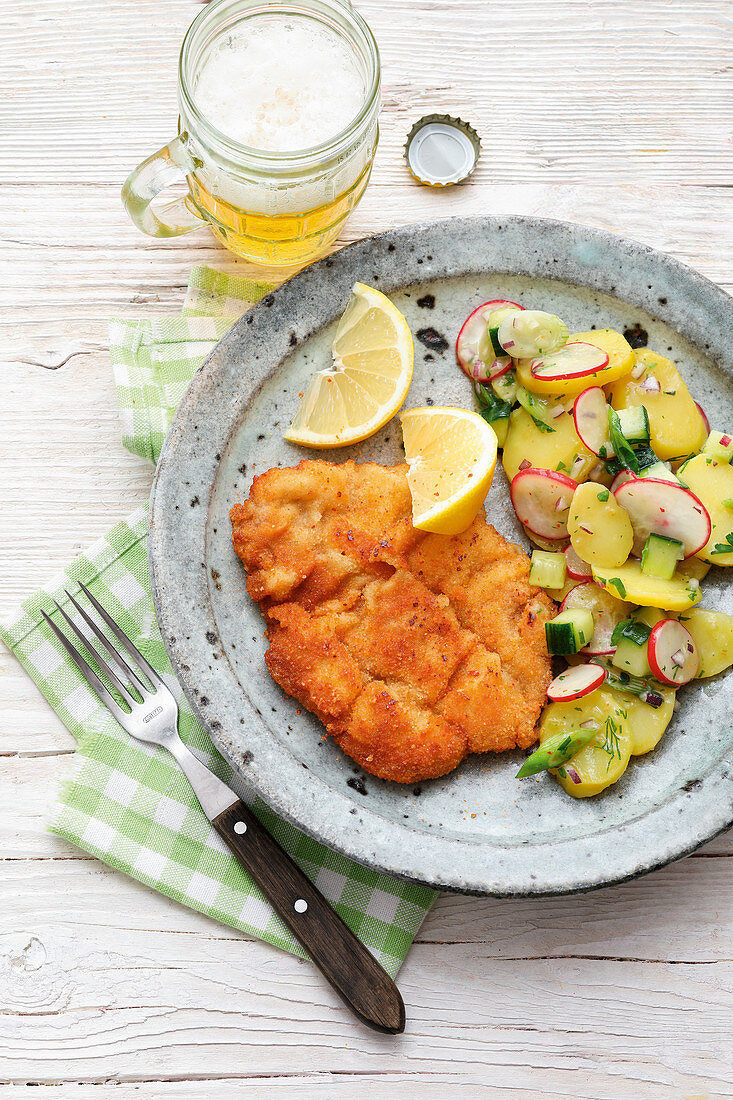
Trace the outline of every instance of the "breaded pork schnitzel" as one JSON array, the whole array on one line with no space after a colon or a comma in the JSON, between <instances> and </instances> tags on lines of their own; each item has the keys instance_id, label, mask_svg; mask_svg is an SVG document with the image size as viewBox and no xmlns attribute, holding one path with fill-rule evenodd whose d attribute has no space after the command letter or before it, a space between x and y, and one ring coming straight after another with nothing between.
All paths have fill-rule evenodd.
<instances>
[{"instance_id":1,"label":"breaded pork schnitzel","mask_svg":"<svg viewBox=\"0 0 733 1100\"><path fill-rule=\"evenodd\" d=\"M269 646L265 662L276 683L318 716L340 747L369 773L403 783L444 775L470 754L529 746L536 739L535 724L544 702L552 668L545 646L544 623L555 609L546 595L529 584L529 558L518 546L509 543L479 516L463 535L426 534L413 528L406 467L304 460L294 468L274 468L255 478L248 501L232 507L233 542L248 574L247 589L265 613Z\"/></svg>"}]
</instances>

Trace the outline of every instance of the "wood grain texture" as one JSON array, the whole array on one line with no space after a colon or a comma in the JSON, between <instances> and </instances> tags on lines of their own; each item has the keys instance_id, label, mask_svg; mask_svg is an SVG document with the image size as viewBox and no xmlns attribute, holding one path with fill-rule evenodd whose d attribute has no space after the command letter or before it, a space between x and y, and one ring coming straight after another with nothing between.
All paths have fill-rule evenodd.
<instances>
[{"instance_id":1,"label":"wood grain texture","mask_svg":"<svg viewBox=\"0 0 733 1100\"><path fill-rule=\"evenodd\" d=\"M0 1100L49 1096L64 1100L216 1100L221 1097L378 1100L589 1097L616 1100L733 1096L730 1049L733 833L720 837L692 857L634 882L579 897L519 901L442 897L428 918L400 976L408 1011L407 1034L397 1039L373 1035L351 1021L322 978L306 964L176 905L100 864L44 831L44 817L57 785L72 767L72 738L5 650L0 655L0 1007ZM127 221L119 201L119 185L136 162L169 139L175 128L175 64L180 39L200 0L87 0L83 5L37 0L0 7L3 172L0 187L0 400L3 406L0 617L148 495L152 470L122 449L107 351L107 320L111 315L150 316L178 310L193 263L254 273L219 248L206 230L164 243L144 238ZM672 253L727 289L733 290L731 216L733 68L728 0L516 0L504 6L475 0L360 0L358 5L378 36L385 68L381 141L371 185L340 243L398 225L459 213L535 214L597 225ZM443 192L414 185L401 161L401 147L412 120L436 109L470 118L483 137L483 156L469 184Z\"/></svg>"}]
</instances>

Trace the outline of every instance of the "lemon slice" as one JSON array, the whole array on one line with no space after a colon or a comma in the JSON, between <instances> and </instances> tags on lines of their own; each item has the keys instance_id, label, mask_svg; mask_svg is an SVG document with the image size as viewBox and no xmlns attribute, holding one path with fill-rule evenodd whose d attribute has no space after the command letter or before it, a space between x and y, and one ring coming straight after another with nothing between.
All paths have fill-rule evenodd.
<instances>
[{"instance_id":1,"label":"lemon slice","mask_svg":"<svg viewBox=\"0 0 733 1100\"><path fill-rule=\"evenodd\" d=\"M392 418L405 400L413 375L414 349L412 335L403 315L383 293L364 284L355 283L352 295L340 320L332 347L333 363L331 368L316 372L308 386L292 424L284 434L289 441L310 447L329 448L353 444L370 436Z\"/></svg>"},{"instance_id":2,"label":"lemon slice","mask_svg":"<svg viewBox=\"0 0 733 1100\"><path fill-rule=\"evenodd\" d=\"M492 428L478 414L457 408L424 407L408 410L401 414L404 447L409 468L408 479L412 497L414 527L422 530L449 535L458 534L467 529L475 517L492 482L497 456L497 438Z\"/></svg>"}]
</instances>

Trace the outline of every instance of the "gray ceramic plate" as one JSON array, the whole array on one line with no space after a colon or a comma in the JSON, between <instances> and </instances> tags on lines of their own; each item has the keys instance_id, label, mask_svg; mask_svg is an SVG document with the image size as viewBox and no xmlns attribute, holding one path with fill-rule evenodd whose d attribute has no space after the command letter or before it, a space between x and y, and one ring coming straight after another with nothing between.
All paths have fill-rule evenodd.
<instances>
[{"instance_id":1,"label":"gray ceramic plate","mask_svg":"<svg viewBox=\"0 0 733 1100\"><path fill-rule=\"evenodd\" d=\"M392 297L417 335L414 379L406 405L473 403L469 385L455 365L453 347L459 325L470 310L489 298L519 299L563 316L572 328L642 326L651 346L677 361L695 397L718 427L733 426L733 340L731 300L721 290L665 255L589 228L542 220L455 219L401 229L359 243L307 269L260 303L227 334L198 373L176 415L160 460L152 498L150 549L154 597L163 638L187 696L217 744L275 811L323 842L368 866L442 888L497 895L560 893L590 888L640 874L690 851L733 822L733 771L725 761L733 739L733 676L697 683L680 693L681 707L658 750L632 761L622 781L594 800L572 800L547 775L538 782L513 779L522 755L473 757L445 778L406 788L361 774L330 740L323 741L321 724L282 693L264 670L263 621L246 594L243 571L232 550L228 514L231 504L247 495L253 474L277 465L293 465L307 455L281 438L312 371L328 363L333 329L356 279L377 286ZM337 462L351 457L392 463L402 459L399 425L394 421L364 445L326 454ZM508 501L506 481L499 470L486 503L490 519L506 536L523 542ZM733 611L733 590L718 568L705 580L705 605Z\"/></svg>"}]
</instances>

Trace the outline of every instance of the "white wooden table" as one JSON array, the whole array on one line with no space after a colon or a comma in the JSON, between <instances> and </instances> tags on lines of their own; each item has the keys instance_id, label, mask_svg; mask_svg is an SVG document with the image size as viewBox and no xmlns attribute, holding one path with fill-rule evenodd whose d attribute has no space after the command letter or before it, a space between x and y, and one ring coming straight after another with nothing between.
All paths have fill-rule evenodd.
<instances>
[{"instance_id":1,"label":"white wooden table","mask_svg":"<svg viewBox=\"0 0 733 1100\"><path fill-rule=\"evenodd\" d=\"M5 650L0 655L2 730L0 758L0 1098L115 1098L321 1097L336 1098L548 1097L641 1098L731 1096L733 837L722 836L691 857L630 884L579 897L520 901L443 897L427 920L400 976L409 1019L404 1037L378 1037L354 1023L310 966L163 899L44 833L43 813L71 763L73 740ZM1 240L3 311L0 456L0 614L5 615L43 580L148 496L152 470L122 449L108 360L106 319L112 314L151 315L179 309L189 270L196 261L248 272L203 232L163 243L143 238L125 218L118 188L131 167L175 132L175 60L182 32L199 9L197 0L25 0L0 6ZM372 182L343 239L349 240L405 222L458 213L533 213L599 225L671 252L729 290L733 286L731 109L730 0L510 0L362 0L360 7L381 44L384 72L382 139ZM413 119L436 109L468 117L484 137L484 156L470 184L441 194L414 185L400 160L401 144Z\"/></svg>"}]
</instances>

